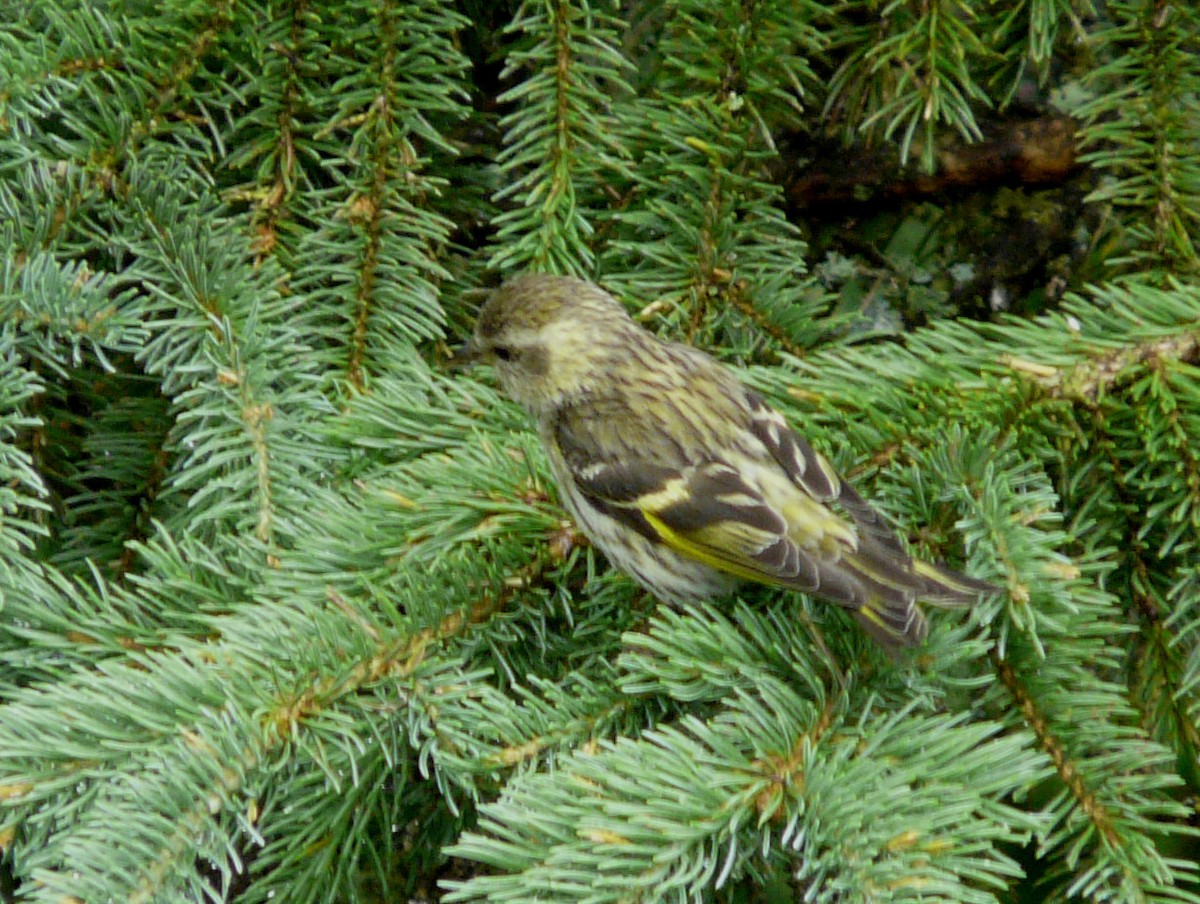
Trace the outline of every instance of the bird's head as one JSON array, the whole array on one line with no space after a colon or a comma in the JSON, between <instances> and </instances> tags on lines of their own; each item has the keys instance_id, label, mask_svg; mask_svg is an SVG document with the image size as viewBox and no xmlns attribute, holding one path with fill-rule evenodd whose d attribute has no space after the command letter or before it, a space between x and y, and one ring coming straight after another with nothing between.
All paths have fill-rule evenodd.
<instances>
[{"instance_id":1,"label":"bird's head","mask_svg":"<svg viewBox=\"0 0 1200 904\"><path fill-rule=\"evenodd\" d=\"M504 393L536 415L552 409L592 389L604 380L608 363L618 354L630 336L642 333L619 302L598 286L580 279L528 273L508 281L492 293L479 313L473 337L455 356L459 363L485 362L491 364Z\"/></svg>"}]
</instances>

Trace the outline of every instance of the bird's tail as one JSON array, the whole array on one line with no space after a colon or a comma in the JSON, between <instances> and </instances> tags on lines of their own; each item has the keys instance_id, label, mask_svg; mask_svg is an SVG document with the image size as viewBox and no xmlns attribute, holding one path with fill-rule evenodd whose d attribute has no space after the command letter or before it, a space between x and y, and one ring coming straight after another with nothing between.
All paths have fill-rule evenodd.
<instances>
[{"instance_id":1,"label":"bird's tail","mask_svg":"<svg viewBox=\"0 0 1200 904\"><path fill-rule=\"evenodd\" d=\"M900 581L893 570L883 581L874 569L860 575L874 591L868 600L853 611L857 621L874 639L891 652L922 643L928 632L928 624L918 602L949 608L970 606L985 594L996 592L1000 589L989 583L931 563L913 559L910 568Z\"/></svg>"}]
</instances>

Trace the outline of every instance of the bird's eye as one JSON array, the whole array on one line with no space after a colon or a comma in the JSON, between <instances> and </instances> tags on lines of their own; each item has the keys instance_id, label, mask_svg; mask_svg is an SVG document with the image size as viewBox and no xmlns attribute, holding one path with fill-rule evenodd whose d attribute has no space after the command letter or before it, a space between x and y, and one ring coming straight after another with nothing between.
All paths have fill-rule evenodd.
<instances>
[{"instance_id":1,"label":"bird's eye","mask_svg":"<svg viewBox=\"0 0 1200 904\"><path fill-rule=\"evenodd\" d=\"M505 346L496 346L493 350L495 357L501 361L507 362L512 360L515 355L513 350L509 347Z\"/></svg>"}]
</instances>

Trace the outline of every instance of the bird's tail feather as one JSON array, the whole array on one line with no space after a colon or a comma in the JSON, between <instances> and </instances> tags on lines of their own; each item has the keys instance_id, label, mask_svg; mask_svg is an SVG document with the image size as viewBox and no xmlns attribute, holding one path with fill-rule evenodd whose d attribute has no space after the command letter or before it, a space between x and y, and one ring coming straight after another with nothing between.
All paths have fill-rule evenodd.
<instances>
[{"instance_id":1,"label":"bird's tail feather","mask_svg":"<svg viewBox=\"0 0 1200 904\"><path fill-rule=\"evenodd\" d=\"M915 646L924 640L928 632L928 623L920 609L913 601L888 601L875 597L852 611L855 619L870 636L888 651L893 653L901 647Z\"/></svg>"},{"instance_id":2,"label":"bird's tail feather","mask_svg":"<svg viewBox=\"0 0 1200 904\"><path fill-rule=\"evenodd\" d=\"M926 602L941 607L963 607L971 605L981 596L1000 589L991 584L934 564L913 559L905 569L893 559L889 561L867 555L855 557L845 562L869 591L869 597L852 609L856 620L872 637L888 650L894 652L899 648L915 646L924 640L928 632L928 624L917 602Z\"/></svg>"},{"instance_id":3,"label":"bird's tail feather","mask_svg":"<svg viewBox=\"0 0 1200 904\"><path fill-rule=\"evenodd\" d=\"M973 604L981 596L998 592L1000 588L990 583L936 564L913 559L913 571L922 581L916 589L918 599L943 607L964 607Z\"/></svg>"}]
</instances>

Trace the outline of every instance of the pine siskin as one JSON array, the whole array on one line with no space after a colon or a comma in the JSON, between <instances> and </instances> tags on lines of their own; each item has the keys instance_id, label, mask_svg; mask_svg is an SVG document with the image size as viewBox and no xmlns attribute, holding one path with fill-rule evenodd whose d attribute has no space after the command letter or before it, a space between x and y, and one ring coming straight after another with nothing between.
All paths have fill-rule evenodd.
<instances>
[{"instance_id":1,"label":"pine siskin","mask_svg":"<svg viewBox=\"0 0 1200 904\"><path fill-rule=\"evenodd\" d=\"M574 278L527 274L504 283L483 305L473 337L456 356L460 362L491 362L502 390L534 416L565 505L586 535L618 567L664 601L683 604L727 593L744 580L813 593L846 607L875 639L889 649L920 643L928 628L916 601L963 607L994 586L911 557L887 523L781 416L716 361L696 349L660 340L636 324L615 298L594 284Z\"/></svg>"}]
</instances>

